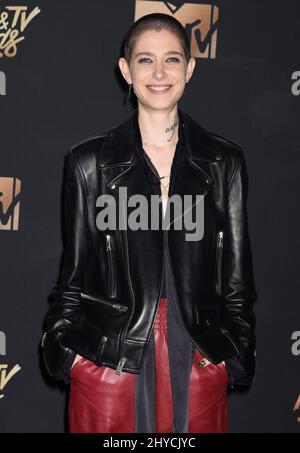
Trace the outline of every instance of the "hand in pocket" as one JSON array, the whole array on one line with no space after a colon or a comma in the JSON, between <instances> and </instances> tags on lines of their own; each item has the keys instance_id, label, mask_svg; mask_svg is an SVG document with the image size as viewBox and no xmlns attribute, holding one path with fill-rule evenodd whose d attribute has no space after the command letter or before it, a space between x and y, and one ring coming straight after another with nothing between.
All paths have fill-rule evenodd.
<instances>
[{"instance_id":1,"label":"hand in pocket","mask_svg":"<svg viewBox=\"0 0 300 453\"><path fill-rule=\"evenodd\" d=\"M201 367L205 367L213 363L211 362L207 359L203 357L203 359L199 362L199 366ZM219 363L225 366L225 361L221 361L223 362Z\"/></svg>"}]
</instances>

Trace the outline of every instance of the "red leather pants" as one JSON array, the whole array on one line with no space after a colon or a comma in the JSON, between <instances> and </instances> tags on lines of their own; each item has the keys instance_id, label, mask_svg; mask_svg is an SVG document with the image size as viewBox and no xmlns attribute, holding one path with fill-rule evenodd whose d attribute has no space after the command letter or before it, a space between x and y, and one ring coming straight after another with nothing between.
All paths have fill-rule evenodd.
<instances>
[{"instance_id":1,"label":"red leather pants","mask_svg":"<svg viewBox=\"0 0 300 453\"><path fill-rule=\"evenodd\" d=\"M117 375L114 369L104 366L99 367L85 358L81 358L71 369L70 395L69 402L69 432L102 433L135 433L135 385L138 375L126 372ZM188 432L197 433L228 432L227 399L227 389L228 377L226 367L222 364L200 367L199 362L203 357L196 348L191 370L189 385ZM167 322L167 299L162 297L155 321L154 328L156 380L156 409L155 413L156 421L156 433L168 433L173 432L173 406L169 362Z\"/></svg>"}]
</instances>

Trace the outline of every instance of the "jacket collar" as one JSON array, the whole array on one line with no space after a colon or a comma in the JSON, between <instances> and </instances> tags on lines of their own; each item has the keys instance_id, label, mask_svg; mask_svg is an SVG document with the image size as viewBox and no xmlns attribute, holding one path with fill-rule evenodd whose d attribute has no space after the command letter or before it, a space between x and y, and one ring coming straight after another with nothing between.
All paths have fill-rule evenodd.
<instances>
[{"instance_id":1,"label":"jacket collar","mask_svg":"<svg viewBox=\"0 0 300 453\"><path fill-rule=\"evenodd\" d=\"M201 194L206 195L215 182L211 170L211 165L222 159L222 154L210 134L189 115L178 108L179 119L182 123L183 139L183 152L185 159L180 159L180 163L174 167L174 179L175 183L170 186L169 195L177 194L181 196L188 195L195 196ZM136 153L136 137L133 126L139 111L135 109L126 120L110 129L102 144L98 158L98 169L105 172L106 186L108 192L116 195L120 186L127 188L127 198L138 193L147 197L153 193L149 184L145 184L145 180L140 172L141 161ZM197 204L193 203L191 208Z\"/></svg>"},{"instance_id":2,"label":"jacket collar","mask_svg":"<svg viewBox=\"0 0 300 453\"><path fill-rule=\"evenodd\" d=\"M135 155L135 144L133 140L134 134L133 126L135 121L137 123L138 110L136 107L126 119L109 130L107 135L102 145L98 161L99 167L118 166L133 166L136 164ZM184 133L185 153L188 161L200 161L213 162L222 158L219 150L208 132L188 114L178 108L178 115L183 127Z\"/></svg>"}]
</instances>

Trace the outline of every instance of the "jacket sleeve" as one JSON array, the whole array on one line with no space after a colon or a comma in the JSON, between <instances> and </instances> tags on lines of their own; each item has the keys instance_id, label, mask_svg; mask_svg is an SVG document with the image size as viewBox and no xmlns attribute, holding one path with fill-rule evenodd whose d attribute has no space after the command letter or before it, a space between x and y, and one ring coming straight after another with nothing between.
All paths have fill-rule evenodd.
<instances>
[{"instance_id":1,"label":"jacket sleeve","mask_svg":"<svg viewBox=\"0 0 300 453\"><path fill-rule=\"evenodd\" d=\"M66 332L76 320L80 312L80 294L88 249L86 224L86 188L81 170L73 154L72 149L67 153L64 189L63 194L63 221L65 241L62 263L58 283L52 290L50 296L50 306L46 315L46 331L43 336L42 343L44 362L49 373L56 379L69 383L69 371L75 357L76 353L63 344L63 338Z\"/></svg>"},{"instance_id":2,"label":"jacket sleeve","mask_svg":"<svg viewBox=\"0 0 300 453\"><path fill-rule=\"evenodd\" d=\"M252 307L257 298L253 274L252 254L248 230L247 211L248 185L248 177L243 149L239 148L238 158L229 182L228 188L227 223L224 233L224 254L223 269L224 275L222 292L225 306L225 314L224 331L236 347L237 355L225 361L226 366L229 373L229 385L251 385L255 375L255 315Z\"/></svg>"}]
</instances>

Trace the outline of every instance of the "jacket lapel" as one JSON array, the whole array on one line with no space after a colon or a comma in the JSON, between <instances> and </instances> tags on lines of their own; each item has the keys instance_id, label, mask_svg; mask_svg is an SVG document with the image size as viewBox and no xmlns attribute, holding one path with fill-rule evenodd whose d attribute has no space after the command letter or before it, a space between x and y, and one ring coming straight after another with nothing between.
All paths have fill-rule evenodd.
<instances>
[{"instance_id":1,"label":"jacket lapel","mask_svg":"<svg viewBox=\"0 0 300 453\"><path fill-rule=\"evenodd\" d=\"M136 108L126 120L110 129L102 145L98 159L98 168L105 176L107 192L116 196L120 187L126 187L128 198L135 194L141 194L148 198L153 193L150 186L145 179L140 160L136 153L135 138L133 122L137 120L138 112ZM215 182L210 170L210 165L216 165L216 161L222 159L222 155L210 134L188 114L178 109L179 117L183 124L184 143L183 150L184 158L174 168L169 192L169 196L176 194L182 197L191 194L193 201L196 195L206 195ZM190 209L196 204L194 201ZM170 225L175 221L171 220Z\"/></svg>"}]
</instances>

